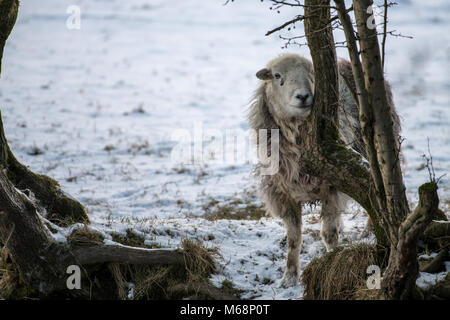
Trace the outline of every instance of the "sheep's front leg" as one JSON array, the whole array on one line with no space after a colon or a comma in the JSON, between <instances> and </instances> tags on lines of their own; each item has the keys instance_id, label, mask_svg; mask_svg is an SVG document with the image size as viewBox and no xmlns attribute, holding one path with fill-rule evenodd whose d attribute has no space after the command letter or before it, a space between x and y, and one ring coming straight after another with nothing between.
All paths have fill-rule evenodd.
<instances>
[{"instance_id":1,"label":"sheep's front leg","mask_svg":"<svg viewBox=\"0 0 450 320\"><path fill-rule=\"evenodd\" d=\"M301 248L302 237L301 232L301 203L295 201L288 195L280 192L273 188L265 188L263 195L263 201L267 210L272 216L280 218L283 220L287 233L287 257L285 273L279 285L283 287L297 286L300 274L299 261L299 256Z\"/></svg>"},{"instance_id":2,"label":"sheep's front leg","mask_svg":"<svg viewBox=\"0 0 450 320\"><path fill-rule=\"evenodd\" d=\"M289 208L289 214L283 217L283 219L287 233L287 256L286 267L284 275L280 283L280 286L285 288L297 285L299 281L300 271L299 258L301 247L302 242L301 225L301 209Z\"/></svg>"},{"instance_id":3,"label":"sheep's front leg","mask_svg":"<svg viewBox=\"0 0 450 320\"><path fill-rule=\"evenodd\" d=\"M341 226L341 212L345 210L346 204L346 199L344 195L339 193L331 186L328 192L322 200L322 207L321 216L322 224L320 233L322 240L326 247L327 251L332 250L338 244L339 230Z\"/></svg>"}]
</instances>

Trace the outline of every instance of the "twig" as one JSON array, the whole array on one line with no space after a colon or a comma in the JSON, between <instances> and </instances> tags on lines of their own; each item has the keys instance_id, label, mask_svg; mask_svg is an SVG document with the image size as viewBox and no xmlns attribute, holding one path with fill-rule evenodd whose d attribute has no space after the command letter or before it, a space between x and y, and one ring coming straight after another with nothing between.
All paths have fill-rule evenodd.
<instances>
[{"instance_id":1,"label":"twig","mask_svg":"<svg viewBox=\"0 0 450 320\"><path fill-rule=\"evenodd\" d=\"M3 246L0 251L0 255L1 254L4 261L5 263L7 259L9 254L8 252L7 245L15 228L15 224L12 224L12 227L10 232Z\"/></svg>"},{"instance_id":2,"label":"twig","mask_svg":"<svg viewBox=\"0 0 450 320\"><path fill-rule=\"evenodd\" d=\"M15 224L13 222L11 230L2 248L2 252L3 250L3 249L7 248L7 245L11 237L12 233L13 233L15 228Z\"/></svg>"},{"instance_id":3,"label":"twig","mask_svg":"<svg viewBox=\"0 0 450 320\"><path fill-rule=\"evenodd\" d=\"M385 47L387 35L387 23L388 5L388 0L384 0L384 21L383 30L382 49L382 70L384 70L385 54Z\"/></svg>"},{"instance_id":4,"label":"twig","mask_svg":"<svg viewBox=\"0 0 450 320\"><path fill-rule=\"evenodd\" d=\"M291 20L286 22L279 26L267 32L266 32L265 36L268 36L273 33L279 31L292 24L294 24L299 21L301 21L305 19L305 16L301 15L300 15L295 18Z\"/></svg>"},{"instance_id":5,"label":"twig","mask_svg":"<svg viewBox=\"0 0 450 320\"><path fill-rule=\"evenodd\" d=\"M288 26L297 22L302 21L307 18L309 18L303 15L299 15L294 18L271 30L267 32L266 32L265 36L268 36L287 27ZM329 23L333 23L334 21L338 20L338 16L337 15L331 18L330 17ZM353 10L353 5L346 10L347 14Z\"/></svg>"},{"instance_id":6,"label":"twig","mask_svg":"<svg viewBox=\"0 0 450 320\"><path fill-rule=\"evenodd\" d=\"M435 172L433 164L433 158L431 154L430 147L430 142L428 137L427 136L427 141L428 157L424 153L422 156L426 161L426 165L429 174L430 180L430 182L434 182L437 183L436 181ZM439 178L440 179L442 176Z\"/></svg>"}]
</instances>

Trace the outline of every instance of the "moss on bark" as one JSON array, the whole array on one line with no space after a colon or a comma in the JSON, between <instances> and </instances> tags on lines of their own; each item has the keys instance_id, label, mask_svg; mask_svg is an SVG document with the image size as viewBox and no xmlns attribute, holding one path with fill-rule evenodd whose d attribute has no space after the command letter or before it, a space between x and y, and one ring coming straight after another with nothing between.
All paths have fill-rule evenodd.
<instances>
[{"instance_id":1,"label":"moss on bark","mask_svg":"<svg viewBox=\"0 0 450 320\"><path fill-rule=\"evenodd\" d=\"M19 0L0 0L0 75L1 73L1 64L3 53L5 43L10 34L15 23L17 18L19 5Z\"/></svg>"},{"instance_id":2,"label":"moss on bark","mask_svg":"<svg viewBox=\"0 0 450 320\"><path fill-rule=\"evenodd\" d=\"M59 183L53 179L47 176L35 173L19 162L11 151L6 139L0 111L0 163L6 170L6 174L9 180L20 190L30 190L38 201L37 205L44 207L48 214L47 218L57 225L65 227L77 222L85 223L89 223L87 213L83 205L63 192L60 187Z\"/></svg>"}]
</instances>

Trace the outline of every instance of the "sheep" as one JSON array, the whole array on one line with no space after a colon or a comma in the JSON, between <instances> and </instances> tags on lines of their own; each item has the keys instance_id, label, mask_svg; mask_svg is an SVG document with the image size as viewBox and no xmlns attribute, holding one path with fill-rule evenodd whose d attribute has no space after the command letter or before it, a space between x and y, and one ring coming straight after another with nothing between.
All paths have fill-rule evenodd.
<instances>
[{"instance_id":1,"label":"sheep","mask_svg":"<svg viewBox=\"0 0 450 320\"><path fill-rule=\"evenodd\" d=\"M260 161L255 168L255 174L259 181L259 193L266 210L272 216L281 218L285 225L287 236L287 260L284 275L279 284L282 287L289 287L298 284L300 272L299 261L302 240L301 229L301 216L302 204L321 202L321 227L320 234L325 247L329 251L338 244L338 234L341 228L341 214L345 209L349 198L337 189L329 182L302 172L300 160L301 149L297 142L301 137L298 128L307 120L312 108L314 96L314 72L312 63L308 59L296 54L284 54L269 62L266 68L262 69L255 74L262 82L256 91L249 109L248 120L250 128L257 132L261 129L279 129L279 166L277 172L269 175L260 173L263 165ZM342 141L365 157L365 148L362 138L358 106L353 97L356 91L350 62L340 59L338 63L340 104L338 112L339 116L338 128ZM399 138L400 122L394 107L390 86L386 81L386 87L391 108L395 134Z\"/></svg>"}]
</instances>

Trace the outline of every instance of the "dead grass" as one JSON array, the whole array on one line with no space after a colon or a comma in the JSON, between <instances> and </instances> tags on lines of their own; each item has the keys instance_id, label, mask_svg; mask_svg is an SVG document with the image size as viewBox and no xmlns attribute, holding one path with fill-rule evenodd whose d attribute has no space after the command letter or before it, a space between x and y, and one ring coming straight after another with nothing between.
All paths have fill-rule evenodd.
<instances>
[{"instance_id":1,"label":"dead grass","mask_svg":"<svg viewBox=\"0 0 450 320\"><path fill-rule=\"evenodd\" d=\"M352 298L354 300L382 300L381 290L377 289L369 289L366 287L362 287L358 289L357 289L354 294Z\"/></svg>"},{"instance_id":2,"label":"dead grass","mask_svg":"<svg viewBox=\"0 0 450 320\"><path fill-rule=\"evenodd\" d=\"M72 245L82 245L95 244L99 244L103 243L104 238L103 235L99 232L93 231L86 227L82 227L84 228L77 229L72 232L67 238L68 242Z\"/></svg>"},{"instance_id":3,"label":"dead grass","mask_svg":"<svg viewBox=\"0 0 450 320\"><path fill-rule=\"evenodd\" d=\"M116 282L120 299L128 299L141 300L178 299L193 296L200 299L206 299L217 298L217 294L218 289L211 286L208 281L210 275L216 271L213 255L213 251L206 248L200 243L189 240L182 241L182 251L184 254L184 264L180 265L158 266L150 266L110 265L110 269ZM134 283L133 293L133 297L128 297L129 283Z\"/></svg>"},{"instance_id":4,"label":"dead grass","mask_svg":"<svg viewBox=\"0 0 450 320\"><path fill-rule=\"evenodd\" d=\"M304 298L308 300L339 300L362 299L376 299L378 290L366 290L366 280L368 276L366 272L368 265L376 265L376 247L366 244L358 244L347 247L338 247L334 251L327 253L321 257L313 259L305 269L302 276L302 282L305 287L305 291Z\"/></svg>"},{"instance_id":5,"label":"dead grass","mask_svg":"<svg viewBox=\"0 0 450 320\"><path fill-rule=\"evenodd\" d=\"M234 283L230 280L226 279L222 281L222 285L221 289L225 292L229 294L233 295L239 298L244 291L236 288L235 287Z\"/></svg>"},{"instance_id":6,"label":"dead grass","mask_svg":"<svg viewBox=\"0 0 450 320\"><path fill-rule=\"evenodd\" d=\"M19 272L17 268L10 258L7 249L3 248L0 255L0 300L6 299L9 300L23 300L36 299L37 297L36 293L28 287L21 277ZM4 247L0 242L0 248Z\"/></svg>"},{"instance_id":7,"label":"dead grass","mask_svg":"<svg viewBox=\"0 0 450 320\"><path fill-rule=\"evenodd\" d=\"M112 236L113 241L126 245L134 247L149 248L147 249L156 248L161 248L161 245L157 243L145 243L145 238L139 235L132 231L132 229L128 229L126 230L126 234L125 236L121 234L113 233Z\"/></svg>"},{"instance_id":8,"label":"dead grass","mask_svg":"<svg viewBox=\"0 0 450 320\"><path fill-rule=\"evenodd\" d=\"M200 242L194 242L190 240L183 240L181 250L184 257L183 263L157 266L120 264L116 263L102 264L90 266L88 271L92 282L99 277L103 277L103 282L112 284L107 288L101 288L110 299L154 300L191 298L200 299L236 299L235 291L229 292L228 288L219 289L209 284L209 276L216 271L213 255L218 254L217 250L205 248ZM35 299L40 298L38 294L30 290L26 283L22 280L18 271L4 250L0 256L0 299ZM85 228L74 230L68 238L68 242L72 245L86 245L98 243L102 243L104 238L99 232ZM143 243L143 239L129 230L125 240L125 244L135 246L147 246Z\"/></svg>"},{"instance_id":9,"label":"dead grass","mask_svg":"<svg viewBox=\"0 0 450 320\"><path fill-rule=\"evenodd\" d=\"M209 198L207 202L201 208L206 212L205 217L209 220L218 220L222 219L235 220L258 220L265 216L266 212L262 206L263 205L256 205L249 199L245 199L245 200L233 197L234 198L227 199L223 201L219 201L213 198Z\"/></svg>"}]
</instances>

